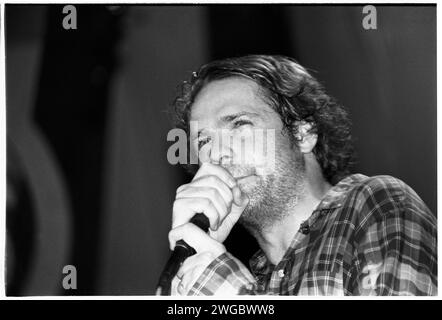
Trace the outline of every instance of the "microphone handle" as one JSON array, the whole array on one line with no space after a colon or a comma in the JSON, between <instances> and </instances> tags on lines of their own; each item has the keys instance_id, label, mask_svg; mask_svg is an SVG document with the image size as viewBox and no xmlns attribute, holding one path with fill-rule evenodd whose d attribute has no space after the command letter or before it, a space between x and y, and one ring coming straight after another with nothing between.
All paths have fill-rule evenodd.
<instances>
[{"instance_id":1,"label":"microphone handle","mask_svg":"<svg viewBox=\"0 0 442 320\"><path fill-rule=\"evenodd\" d=\"M173 252L168 260L162 273L160 277L156 293L156 295L170 295L171 284L172 280L177 273L183 262L190 256L196 254L195 250L184 241L182 240L177 241ZM200 228L204 231L207 232L209 228L209 220L205 215L201 213L197 213L191 218L190 222L194 224Z\"/></svg>"}]
</instances>

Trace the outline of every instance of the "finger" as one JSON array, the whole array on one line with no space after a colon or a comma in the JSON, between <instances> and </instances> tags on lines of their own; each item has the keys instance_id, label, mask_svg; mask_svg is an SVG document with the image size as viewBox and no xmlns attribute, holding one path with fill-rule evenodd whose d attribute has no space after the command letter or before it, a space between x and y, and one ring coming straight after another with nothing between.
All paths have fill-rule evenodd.
<instances>
[{"instance_id":1,"label":"finger","mask_svg":"<svg viewBox=\"0 0 442 320\"><path fill-rule=\"evenodd\" d=\"M200 178L200 177L208 175L215 175L217 176L223 181L231 188L236 185L236 181L233 177L227 170L222 167L218 165L211 164L210 162L204 162L194 177L193 181Z\"/></svg>"},{"instance_id":2,"label":"finger","mask_svg":"<svg viewBox=\"0 0 442 320\"><path fill-rule=\"evenodd\" d=\"M234 187L233 190L234 198L236 199L232 205L231 209L229 214L219 221L218 229L214 230L209 228L209 234L211 238L215 239L221 243L225 240L235 224L236 224L242 214L246 208L249 202L248 196L244 193L242 193L239 187ZM236 205L235 202L239 204L240 205Z\"/></svg>"},{"instance_id":3,"label":"finger","mask_svg":"<svg viewBox=\"0 0 442 320\"><path fill-rule=\"evenodd\" d=\"M231 203L227 203L220 193L216 188L204 187L193 187L189 186L177 195L177 199L186 198L193 198L197 197L202 198L206 198L212 201L213 204L217 210L220 215L220 218L224 217L230 210Z\"/></svg>"},{"instance_id":4,"label":"finger","mask_svg":"<svg viewBox=\"0 0 442 320\"><path fill-rule=\"evenodd\" d=\"M226 251L225 247L220 243L212 238L206 233L191 223L187 223L171 230L168 235L171 251L174 248L177 241L182 239L198 253L206 251L211 252L217 256L221 254Z\"/></svg>"},{"instance_id":5,"label":"finger","mask_svg":"<svg viewBox=\"0 0 442 320\"><path fill-rule=\"evenodd\" d=\"M188 186L188 187L183 189L183 190L187 189L189 186L198 187L208 187L217 189L227 204L230 204L233 200L232 189L222 180L217 176L215 175L207 175L202 177L191 182Z\"/></svg>"},{"instance_id":6,"label":"finger","mask_svg":"<svg viewBox=\"0 0 442 320\"><path fill-rule=\"evenodd\" d=\"M205 269L205 267L201 265L197 265L199 266L196 266L184 275L181 282L180 283L179 290L182 295L188 295L188 294L190 290L196 282Z\"/></svg>"},{"instance_id":7,"label":"finger","mask_svg":"<svg viewBox=\"0 0 442 320\"><path fill-rule=\"evenodd\" d=\"M183 296L187 295L187 292L185 288L184 284L181 279L181 281L178 283L177 290L179 294L179 295Z\"/></svg>"},{"instance_id":8,"label":"finger","mask_svg":"<svg viewBox=\"0 0 442 320\"><path fill-rule=\"evenodd\" d=\"M177 273L177 277L181 279L182 279L184 275L194 268L199 265L203 265L206 267L217 257L211 252L209 252L205 251L207 252L198 253L194 255L189 257L185 260L180 268Z\"/></svg>"},{"instance_id":9,"label":"finger","mask_svg":"<svg viewBox=\"0 0 442 320\"><path fill-rule=\"evenodd\" d=\"M201 229L190 223L186 223L171 230L168 235L171 250L175 249L176 242L180 240L184 240L187 244L196 250L200 243L203 241L204 237L208 237L208 235L204 233Z\"/></svg>"},{"instance_id":10,"label":"finger","mask_svg":"<svg viewBox=\"0 0 442 320\"><path fill-rule=\"evenodd\" d=\"M211 229L214 230L217 228L221 214L218 211L215 206L210 199L206 198L180 198L175 200L173 207L173 211L172 228L182 225L190 221L191 218L197 213L204 213L209 220Z\"/></svg>"},{"instance_id":11,"label":"finger","mask_svg":"<svg viewBox=\"0 0 442 320\"><path fill-rule=\"evenodd\" d=\"M177 289L177 290L179 294L179 295L183 296L186 295L186 294L183 283L182 282L181 280L178 284Z\"/></svg>"},{"instance_id":12,"label":"finger","mask_svg":"<svg viewBox=\"0 0 442 320\"><path fill-rule=\"evenodd\" d=\"M181 280L179 278L175 277L174 277L171 284L171 291L170 291L172 296L178 295L180 294L178 290L178 286L179 286Z\"/></svg>"},{"instance_id":13,"label":"finger","mask_svg":"<svg viewBox=\"0 0 442 320\"><path fill-rule=\"evenodd\" d=\"M184 184L180 186L179 186L176 191L176 195L177 194L187 187L189 184Z\"/></svg>"},{"instance_id":14,"label":"finger","mask_svg":"<svg viewBox=\"0 0 442 320\"><path fill-rule=\"evenodd\" d=\"M248 205L249 199L247 195L243 192L241 190L238 186L235 186L232 190L233 201L236 206L244 208Z\"/></svg>"},{"instance_id":15,"label":"finger","mask_svg":"<svg viewBox=\"0 0 442 320\"><path fill-rule=\"evenodd\" d=\"M243 192L242 192L238 186L235 186L232 191L233 197L233 202L229 214L221 218L219 222L219 226L217 230L221 227L226 228L230 230L236 223L244 210L247 206L249 202L249 197Z\"/></svg>"}]
</instances>

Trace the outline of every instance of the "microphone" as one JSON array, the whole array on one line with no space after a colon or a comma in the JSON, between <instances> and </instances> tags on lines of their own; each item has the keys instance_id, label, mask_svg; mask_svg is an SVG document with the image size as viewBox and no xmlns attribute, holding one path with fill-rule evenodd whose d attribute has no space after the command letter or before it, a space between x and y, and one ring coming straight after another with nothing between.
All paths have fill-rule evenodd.
<instances>
[{"instance_id":1,"label":"microphone","mask_svg":"<svg viewBox=\"0 0 442 320\"><path fill-rule=\"evenodd\" d=\"M156 295L170 295L171 285L172 279L174 278L185 259L195 254L195 250L184 241L180 240L176 242L174 250L166 264L160 277L156 292ZM208 232L209 226L210 225L209 220L205 215L201 213L197 213L191 218L190 222L202 229L203 231Z\"/></svg>"}]
</instances>

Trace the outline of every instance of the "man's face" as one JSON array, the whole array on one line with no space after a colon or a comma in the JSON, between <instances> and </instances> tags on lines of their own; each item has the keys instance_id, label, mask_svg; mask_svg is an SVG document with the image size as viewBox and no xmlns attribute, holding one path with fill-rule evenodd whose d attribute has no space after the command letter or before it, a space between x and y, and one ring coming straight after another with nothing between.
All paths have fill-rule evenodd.
<instances>
[{"instance_id":1,"label":"man's face","mask_svg":"<svg viewBox=\"0 0 442 320\"><path fill-rule=\"evenodd\" d=\"M297 201L303 190L304 176L304 164L302 155L294 144L294 140L287 131L283 133L283 124L279 116L263 99L260 94L258 85L249 79L234 77L210 82L204 87L197 96L191 110L190 121L198 126L198 135L191 136L193 148L198 148L199 158L201 162L209 161L220 165L230 172L237 181L241 190L248 195L250 201L240 220L246 227L262 230L284 217L289 207Z\"/></svg>"}]
</instances>

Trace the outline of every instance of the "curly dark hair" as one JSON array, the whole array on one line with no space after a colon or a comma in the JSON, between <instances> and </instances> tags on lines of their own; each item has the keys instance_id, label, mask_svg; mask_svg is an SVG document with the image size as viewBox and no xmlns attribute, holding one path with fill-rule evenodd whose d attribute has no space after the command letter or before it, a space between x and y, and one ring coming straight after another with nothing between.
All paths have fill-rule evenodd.
<instances>
[{"instance_id":1,"label":"curly dark hair","mask_svg":"<svg viewBox=\"0 0 442 320\"><path fill-rule=\"evenodd\" d=\"M175 120L175 125L185 130L189 135L189 118L192 105L196 96L205 85L212 81L230 77L244 77L252 80L260 86L262 96L280 116L286 130L295 137L298 131L298 124L302 121L311 123L311 132L317 134L318 140L313 151L322 170L323 175L330 183L334 184L347 175L354 158L354 152L351 133L351 124L347 110L333 98L327 95L322 85L303 67L293 59L284 56L274 55L249 55L215 61L202 66L198 71L193 73L191 79L182 84L180 93L174 102Z\"/></svg>"}]
</instances>

